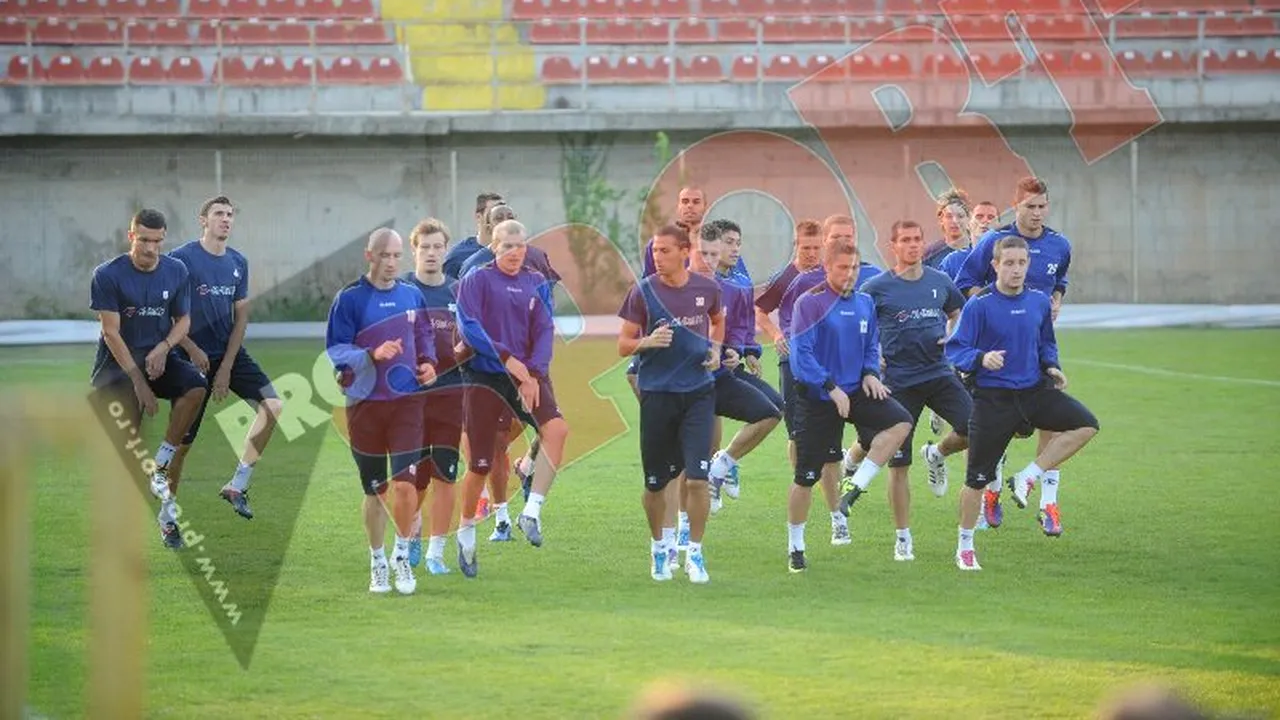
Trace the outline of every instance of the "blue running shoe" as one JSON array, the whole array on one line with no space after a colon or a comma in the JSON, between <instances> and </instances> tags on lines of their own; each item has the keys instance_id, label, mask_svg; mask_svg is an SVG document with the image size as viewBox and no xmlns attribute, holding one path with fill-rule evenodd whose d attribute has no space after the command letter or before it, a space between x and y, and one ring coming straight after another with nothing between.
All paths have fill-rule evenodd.
<instances>
[{"instance_id":1,"label":"blue running shoe","mask_svg":"<svg viewBox=\"0 0 1280 720\"><path fill-rule=\"evenodd\" d=\"M531 545L535 547L540 547L543 541L540 529L540 522L536 519L522 514L519 517L517 523L522 532L525 534Z\"/></svg>"},{"instance_id":2,"label":"blue running shoe","mask_svg":"<svg viewBox=\"0 0 1280 720\"><path fill-rule=\"evenodd\" d=\"M508 542L512 541L511 525L507 522L497 522L495 528L489 539L490 542Z\"/></svg>"},{"instance_id":3,"label":"blue running shoe","mask_svg":"<svg viewBox=\"0 0 1280 720\"><path fill-rule=\"evenodd\" d=\"M173 522L167 522L160 525L162 541L166 548L175 550L182 549L184 544L181 532L177 524Z\"/></svg>"},{"instance_id":4,"label":"blue running shoe","mask_svg":"<svg viewBox=\"0 0 1280 720\"><path fill-rule=\"evenodd\" d=\"M459 568L463 575L468 578L476 578L478 571L478 559L474 550L473 551L471 560L468 562L466 554L460 544L458 550L458 562Z\"/></svg>"},{"instance_id":5,"label":"blue running shoe","mask_svg":"<svg viewBox=\"0 0 1280 720\"><path fill-rule=\"evenodd\" d=\"M427 572L431 575L443 575L450 574L451 570L445 564L442 558L429 557L425 559Z\"/></svg>"},{"instance_id":6,"label":"blue running shoe","mask_svg":"<svg viewBox=\"0 0 1280 720\"><path fill-rule=\"evenodd\" d=\"M421 562L422 558L422 540L420 534L410 539L408 557L411 568L417 568Z\"/></svg>"},{"instance_id":7,"label":"blue running shoe","mask_svg":"<svg viewBox=\"0 0 1280 720\"><path fill-rule=\"evenodd\" d=\"M223 487L220 491L220 497L228 502L233 508L237 514L246 519L253 519L254 515L248 504L248 495L247 491L238 491L228 485Z\"/></svg>"}]
</instances>

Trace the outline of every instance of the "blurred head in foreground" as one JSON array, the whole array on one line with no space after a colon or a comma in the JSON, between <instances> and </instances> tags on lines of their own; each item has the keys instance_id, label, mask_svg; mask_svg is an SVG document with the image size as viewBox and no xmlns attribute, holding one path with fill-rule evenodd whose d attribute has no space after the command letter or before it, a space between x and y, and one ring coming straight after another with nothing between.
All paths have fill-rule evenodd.
<instances>
[{"instance_id":1,"label":"blurred head in foreground","mask_svg":"<svg viewBox=\"0 0 1280 720\"><path fill-rule=\"evenodd\" d=\"M627 716L631 720L753 720L758 716L741 703L722 694L670 684L658 684L645 691Z\"/></svg>"}]
</instances>

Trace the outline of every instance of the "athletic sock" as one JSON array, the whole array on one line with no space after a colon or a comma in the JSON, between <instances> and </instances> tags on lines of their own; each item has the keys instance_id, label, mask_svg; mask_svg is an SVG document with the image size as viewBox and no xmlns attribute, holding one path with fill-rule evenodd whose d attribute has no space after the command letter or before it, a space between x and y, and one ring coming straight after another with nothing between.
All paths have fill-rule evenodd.
<instances>
[{"instance_id":1,"label":"athletic sock","mask_svg":"<svg viewBox=\"0 0 1280 720\"><path fill-rule=\"evenodd\" d=\"M678 528L682 531L688 530L690 526L687 512L683 511L678 511Z\"/></svg>"},{"instance_id":2,"label":"athletic sock","mask_svg":"<svg viewBox=\"0 0 1280 720\"><path fill-rule=\"evenodd\" d=\"M973 543L974 531L973 529L966 529L960 526L959 531L959 551L973 551L974 549Z\"/></svg>"},{"instance_id":3,"label":"athletic sock","mask_svg":"<svg viewBox=\"0 0 1280 720\"><path fill-rule=\"evenodd\" d=\"M793 524L788 523L789 547L789 551L798 551L803 552L805 549L805 523Z\"/></svg>"},{"instance_id":4,"label":"athletic sock","mask_svg":"<svg viewBox=\"0 0 1280 720\"><path fill-rule=\"evenodd\" d=\"M371 559L371 564L375 565L384 564L386 560L384 547L380 546L380 547L370 549Z\"/></svg>"},{"instance_id":5,"label":"athletic sock","mask_svg":"<svg viewBox=\"0 0 1280 720\"><path fill-rule=\"evenodd\" d=\"M676 547L677 543L677 532L676 528L662 528L662 542L667 547Z\"/></svg>"},{"instance_id":6,"label":"athletic sock","mask_svg":"<svg viewBox=\"0 0 1280 720\"><path fill-rule=\"evenodd\" d=\"M1002 488L1001 479L997 477L991 480L986 486L985 490L1000 494Z\"/></svg>"},{"instance_id":7,"label":"athletic sock","mask_svg":"<svg viewBox=\"0 0 1280 720\"><path fill-rule=\"evenodd\" d=\"M1048 505L1052 504L1056 505L1060 475L1059 471L1055 469L1044 472L1041 487L1040 506L1042 510Z\"/></svg>"},{"instance_id":8,"label":"athletic sock","mask_svg":"<svg viewBox=\"0 0 1280 720\"><path fill-rule=\"evenodd\" d=\"M171 495L168 499L161 501L160 509L158 519L161 524L176 523L177 519L176 501Z\"/></svg>"},{"instance_id":9,"label":"athletic sock","mask_svg":"<svg viewBox=\"0 0 1280 720\"><path fill-rule=\"evenodd\" d=\"M865 491L869 486L872 480L882 467L866 457L859 466L852 479L853 484Z\"/></svg>"},{"instance_id":10,"label":"athletic sock","mask_svg":"<svg viewBox=\"0 0 1280 720\"><path fill-rule=\"evenodd\" d=\"M726 451L718 452L712 462L709 474L714 477L723 477L728 475L737 464L737 461Z\"/></svg>"},{"instance_id":11,"label":"athletic sock","mask_svg":"<svg viewBox=\"0 0 1280 720\"><path fill-rule=\"evenodd\" d=\"M527 516L535 520L539 520L541 508L545 501L545 496L535 492L530 494L528 502L522 510L522 515Z\"/></svg>"},{"instance_id":12,"label":"athletic sock","mask_svg":"<svg viewBox=\"0 0 1280 720\"><path fill-rule=\"evenodd\" d=\"M410 539L406 537L402 537L397 534L394 547L393 556L396 559L407 558L409 550Z\"/></svg>"},{"instance_id":13,"label":"athletic sock","mask_svg":"<svg viewBox=\"0 0 1280 720\"><path fill-rule=\"evenodd\" d=\"M691 541L689 545L688 553L687 557L693 555L700 554L702 550L702 544L699 542L693 542Z\"/></svg>"},{"instance_id":14,"label":"athletic sock","mask_svg":"<svg viewBox=\"0 0 1280 720\"><path fill-rule=\"evenodd\" d=\"M504 502L496 506L495 513L495 523L498 524L505 523L510 524L510 521L508 509L508 504Z\"/></svg>"},{"instance_id":15,"label":"athletic sock","mask_svg":"<svg viewBox=\"0 0 1280 720\"><path fill-rule=\"evenodd\" d=\"M1039 482L1043 477L1045 471L1033 461L1015 476L1020 483L1029 480L1033 482Z\"/></svg>"},{"instance_id":16,"label":"athletic sock","mask_svg":"<svg viewBox=\"0 0 1280 720\"><path fill-rule=\"evenodd\" d=\"M167 468L176 453L176 448L168 442L162 442L156 452L154 459L155 465L159 468Z\"/></svg>"},{"instance_id":17,"label":"athletic sock","mask_svg":"<svg viewBox=\"0 0 1280 720\"><path fill-rule=\"evenodd\" d=\"M428 544L427 557L442 560L446 541L445 536L430 536Z\"/></svg>"},{"instance_id":18,"label":"athletic sock","mask_svg":"<svg viewBox=\"0 0 1280 720\"><path fill-rule=\"evenodd\" d=\"M230 482L231 488L242 493L248 489L251 476L253 472L254 466L240 462Z\"/></svg>"},{"instance_id":19,"label":"athletic sock","mask_svg":"<svg viewBox=\"0 0 1280 720\"><path fill-rule=\"evenodd\" d=\"M651 540L651 553L655 555L666 552L665 544L665 540Z\"/></svg>"},{"instance_id":20,"label":"athletic sock","mask_svg":"<svg viewBox=\"0 0 1280 720\"><path fill-rule=\"evenodd\" d=\"M459 545L465 552L470 553L474 552L476 543L476 533L474 520L464 520L457 532L456 539Z\"/></svg>"},{"instance_id":21,"label":"athletic sock","mask_svg":"<svg viewBox=\"0 0 1280 720\"><path fill-rule=\"evenodd\" d=\"M909 528L904 529L898 529L896 532L897 541L900 543L910 543L912 540L911 532Z\"/></svg>"}]
</instances>

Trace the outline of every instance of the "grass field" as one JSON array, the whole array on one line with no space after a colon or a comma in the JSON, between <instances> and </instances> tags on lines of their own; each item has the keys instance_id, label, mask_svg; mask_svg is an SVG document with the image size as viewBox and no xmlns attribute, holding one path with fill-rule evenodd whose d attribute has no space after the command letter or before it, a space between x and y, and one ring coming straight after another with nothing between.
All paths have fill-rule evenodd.
<instances>
[{"instance_id":1,"label":"grass field","mask_svg":"<svg viewBox=\"0 0 1280 720\"><path fill-rule=\"evenodd\" d=\"M147 713L172 718L285 717L615 718L652 679L673 678L730 688L773 717L1087 717L1112 690L1145 680L1171 681L1210 708L1273 716L1280 712L1280 440L1280 331L1178 331L1063 332L1061 341L1073 392L1099 415L1103 432L1063 473L1061 498L1065 535L1054 541L1039 534L1033 513L1008 506L1004 528L977 536L983 573L961 574L952 563L962 459L952 459L952 491L939 501L925 490L923 467L913 468L915 563L895 563L883 474L853 515L854 545L832 549L823 509L815 509L809 529L810 572L795 577L786 571L785 496L790 479L780 432L743 463L743 497L714 518L706 540L710 585L650 581L635 432L584 453L635 419L636 410L618 365L589 386L618 403L592 402L586 381L613 363L612 343L584 339L557 359L556 376L569 419L582 440L544 510L545 547L482 545L480 579L420 577L416 597L370 597L355 468L332 425L309 434L324 441L279 440L256 470L253 500L259 519L241 522L215 494L232 468L227 443L209 430L190 461L182 495L184 514L226 551L220 570L230 581L274 584L269 607L243 608L263 624L248 669L243 670L183 565L161 546L152 524L143 527L151 558ZM29 705L42 716L77 717L84 708L90 470L74 458L37 455ZM79 392L86 386L90 348L0 350L0 390L32 386ZM311 368L319 343L253 343L264 369ZM1024 441L1011 448L1012 465L1026 464L1034 445Z\"/></svg>"}]
</instances>

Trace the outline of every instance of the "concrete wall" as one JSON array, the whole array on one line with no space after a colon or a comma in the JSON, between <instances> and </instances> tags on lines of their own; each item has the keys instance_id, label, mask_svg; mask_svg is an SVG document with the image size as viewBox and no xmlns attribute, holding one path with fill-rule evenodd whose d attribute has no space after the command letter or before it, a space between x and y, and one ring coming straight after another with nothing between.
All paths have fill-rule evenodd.
<instances>
[{"instance_id":1,"label":"concrete wall","mask_svg":"<svg viewBox=\"0 0 1280 720\"><path fill-rule=\"evenodd\" d=\"M427 213L444 218L460 237L471 223L470 206L476 192L491 187L507 194L528 225L539 231L564 222L560 138L549 133L428 137L344 138L5 138L0 148L0 318L87 316L88 278L96 264L123 250L126 221L139 206L157 207L169 216L173 244L194 237L199 202L221 190L241 208L233 241L253 263L252 286L261 313L282 319L316 319L343 281L360 273L360 238L379 225L391 224L405 232ZM1273 126L1165 126L1138 139L1136 153L1127 145L1092 165L1086 164L1064 128L1010 130L1007 141L1051 187L1051 226L1066 232L1075 244L1071 298L1076 302L1221 303L1280 302L1280 285L1273 280L1280 253L1273 236L1280 213L1280 137ZM945 187L937 169L964 180L972 194L1008 202L1012 191L1003 171L981 180L984 149L972 133L957 131L918 139L928 150L916 157L891 136L862 132L830 135L831 155L850 169L864 250L873 252L874 231L887 231L886 218L911 216L930 227L933 212L917 166L922 159L951 158L923 177ZM751 191L734 193L713 207L712 215L733 217L745 227L747 261L759 281L785 260L791 219L775 199ZM604 167L610 185L629 194L618 206L627 237L614 239L635 255L640 194L656 175L651 132L597 136L612 147ZM701 184L729 172L735 189L764 188L775 196L814 197L806 188L830 182L763 150L758 157L724 156L685 172ZM673 150L690 145L707 133L672 135ZM826 156L815 134L794 135ZM827 210L810 202L796 213L814 216Z\"/></svg>"}]
</instances>

